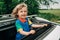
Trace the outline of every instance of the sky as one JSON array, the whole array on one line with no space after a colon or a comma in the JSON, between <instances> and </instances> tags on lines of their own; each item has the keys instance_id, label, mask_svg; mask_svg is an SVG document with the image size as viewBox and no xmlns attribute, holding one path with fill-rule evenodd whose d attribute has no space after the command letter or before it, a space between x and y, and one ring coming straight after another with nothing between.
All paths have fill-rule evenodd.
<instances>
[{"instance_id":1,"label":"sky","mask_svg":"<svg viewBox=\"0 0 60 40\"><path fill-rule=\"evenodd\" d=\"M52 8L55 9L60 9L60 0L52 0L58 2L58 4L55 3L54 6L51 2L50 5L50 7L47 8L50 9ZM44 5L39 6L42 8L40 9L46 9L47 7Z\"/></svg>"}]
</instances>

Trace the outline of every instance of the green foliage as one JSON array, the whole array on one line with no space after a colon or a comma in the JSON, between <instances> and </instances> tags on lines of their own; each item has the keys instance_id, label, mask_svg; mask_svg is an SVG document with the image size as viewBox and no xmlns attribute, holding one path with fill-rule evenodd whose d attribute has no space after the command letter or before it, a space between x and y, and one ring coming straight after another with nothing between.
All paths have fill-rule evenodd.
<instances>
[{"instance_id":1,"label":"green foliage","mask_svg":"<svg viewBox=\"0 0 60 40\"><path fill-rule=\"evenodd\" d=\"M12 3L10 5L11 13L13 9L18 3L18 1L16 0L12 0Z\"/></svg>"},{"instance_id":2,"label":"green foliage","mask_svg":"<svg viewBox=\"0 0 60 40\"><path fill-rule=\"evenodd\" d=\"M11 13L13 8L18 4L22 2L25 2L28 5L28 14L38 14L40 12L38 10L39 9L39 3L44 4L44 5L49 5L49 2L54 2L52 0L48 0L48 1L47 0L39 0L37 1L37 0L0 0L1 3L3 1L5 3L0 5L5 5L1 7L1 8L4 7L4 9L1 10L0 8L0 11L1 11L0 15L2 12L4 12L3 14L8 14ZM2 11L2 10L4 10L4 11ZM5 10L6 10L6 11ZM5 12L4 11L5 11Z\"/></svg>"},{"instance_id":3,"label":"green foliage","mask_svg":"<svg viewBox=\"0 0 60 40\"><path fill-rule=\"evenodd\" d=\"M0 0L0 2L3 2L5 0Z\"/></svg>"},{"instance_id":4,"label":"green foliage","mask_svg":"<svg viewBox=\"0 0 60 40\"><path fill-rule=\"evenodd\" d=\"M43 9L38 11L41 13L48 13L53 14L60 17L60 9L56 9L48 10L47 9L45 10Z\"/></svg>"},{"instance_id":5,"label":"green foliage","mask_svg":"<svg viewBox=\"0 0 60 40\"><path fill-rule=\"evenodd\" d=\"M60 22L60 10L58 9L50 10L46 10L42 9L44 10L39 10L40 14L39 12L39 16L51 21L55 22L60 23L59 20Z\"/></svg>"},{"instance_id":6,"label":"green foliage","mask_svg":"<svg viewBox=\"0 0 60 40\"><path fill-rule=\"evenodd\" d=\"M51 20L55 21L53 20L58 20L59 18L60 17L50 13L40 13L39 16L46 19L51 21Z\"/></svg>"},{"instance_id":7,"label":"green foliage","mask_svg":"<svg viewBox=\"0 0 60 40\"><path fill-rule=\"evenodd\" d=\"M6 5L5 7L4 2L0 2L0 14L2 14L6 13L6 7L5 9Z\"/></svg>"}]
</instances>

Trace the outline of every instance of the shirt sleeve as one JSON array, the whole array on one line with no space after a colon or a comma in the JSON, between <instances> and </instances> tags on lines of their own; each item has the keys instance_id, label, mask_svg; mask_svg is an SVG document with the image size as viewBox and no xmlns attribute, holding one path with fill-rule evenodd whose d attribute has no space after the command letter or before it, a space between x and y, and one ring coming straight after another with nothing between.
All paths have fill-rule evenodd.
<instances>
[{"instance_id":1,"label":"shirt sleeve","mask_svg":"<svg viewBox=\"0 0 60 40\"><path fill-rule=\"evenodd\" d=\"M18 30L22 28L23 29L19 22L20 21L16 21L15 26L16 24L16 29Z\"/></svg>"},{"instance_id":2,"label":"shirt sleeve","mask_svg":"<svg viewBox=\"0 0 60 40\"><path fill-rule=\"evenodd\" d=\"M29 26L33 25L32 24L32 22L28 19Z\"/></svg>"}]
</instances>

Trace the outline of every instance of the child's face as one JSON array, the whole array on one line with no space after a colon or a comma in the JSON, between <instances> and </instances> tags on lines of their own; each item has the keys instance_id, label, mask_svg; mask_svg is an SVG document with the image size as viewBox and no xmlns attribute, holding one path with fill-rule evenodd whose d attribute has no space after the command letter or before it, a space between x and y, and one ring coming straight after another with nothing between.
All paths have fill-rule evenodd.
<instances>
[{"instance_id":1,"label":"child's face","mask_svg":"<svg viewBox=\"0 0 60 40\"><path fill-rule=\"evenodd\" d=\"M23 8L19 10L17 16L18 14L19 18L26 18L27 14L27 9L28 8L24 7Z\"/></svg>"}]
</instances>

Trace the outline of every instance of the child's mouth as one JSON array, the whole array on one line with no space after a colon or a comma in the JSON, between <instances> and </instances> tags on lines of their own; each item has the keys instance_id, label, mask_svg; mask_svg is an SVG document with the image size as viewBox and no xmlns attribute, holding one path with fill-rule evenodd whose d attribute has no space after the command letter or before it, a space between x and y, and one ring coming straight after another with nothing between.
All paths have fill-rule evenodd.
<instances>
[{"instance_id":1,"label":"child's mouth","mask_svg":"<svg viewBox=\"0 0 60 40\"><path fill-rule=\"evenodd\" d=\"M21 15L24 16L28 16L26 15Z\"/></svg>"}]
</instances>

